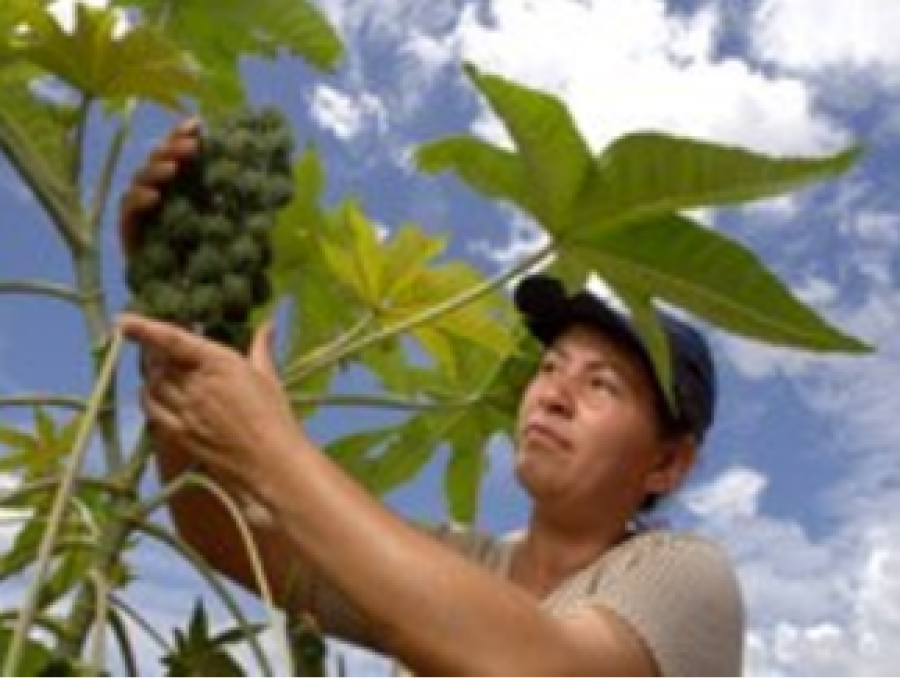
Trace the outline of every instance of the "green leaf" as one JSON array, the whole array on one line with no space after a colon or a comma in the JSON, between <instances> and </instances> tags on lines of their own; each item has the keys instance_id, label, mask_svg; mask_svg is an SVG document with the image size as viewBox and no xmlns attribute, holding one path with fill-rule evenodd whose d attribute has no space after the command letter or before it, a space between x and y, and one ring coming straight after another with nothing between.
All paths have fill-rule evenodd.
<instances>
[{"instance_id":1,"label":"green leaf","mask_svg":"<svg viewBox=\"0 0 900 680\"><path fill-rule=\"evenodd\" d=\"M485 450L490 440L484 433L472 432L469 442L464 436L458 439L448 461L444 476L444 492L450 517L460 522L471 523L477 519L482 483L488 469L488 459Z\"/></svg>"},{"instance_id":2,"label":"green leaf","mask_svg":"<svg viewBox=\"0 0 900 680\"><path fill-rule=\"evenodd\" d=\"M17 68L6 72L2 82L3 95L0 99L0 147L25 184L31 189L57 224L66 226L65 233L73 234L81 231L82 210L77 188L70 182L72 159L67 139L74 120L71 107L41 101L32 94L28 83L34 72L28 69Z\"/></svg>"},{"instance_id":3,"label":"green leaf","mask_svg":"<svg viewBox=\"0 0 900 680\"><path fill-rule=\"evenodd\" d=\"M14 669L16 677L39 677L43 675L46 669L54 659L53 655L45 645L34 640L25 639L18 666ZM13 632L5 628L0 628L0 658L5 658L12 642Z\"/></svg>"},{"instance_id":4,"label":"green leaf","mask_svg":"<svg viewBox=\"0 0 900 680\"><path fill-rule=\"evenodd\" d=\"M434 260L444 249L443 238L427 235L415 226L406 226L383 238L377 228L354 205L346 205L341 213L342 229L331 231L319 241L324 262L328 266L332 296L341 292L346 299L341 306L328 310L331 315L344 314L343 329L351 328L361 320L368 322L358 335L386 332L392 328L414 323L404 334L450 371L458 358L446 348L452 339L462 339L501 355L509 350L509 333L502 316L498 316L501 304L497 295L489 295L453 309L443 308L454 296L483 282L483 275L462 263L434 264ZM430 312L435 312L430 318L419 320ZM389 336L386 341L393 341L397 336ZM301 365L305 359L301 357L296 362ZM346 321L348 312L353 315Z\"/></svg>"},{"instance_id":5,"label":"green leaf","mask_svg":"<svg viewBox=\"0 0 900 680\"><path fill-rule=\"evenodd\" d=\"M117 5L141 8L147 22L162 25L167 36L193 57L203 70L203 79L208 86L203 95L205 105L214 109L235 104L245 99L240 68L242 58L250 56L275 58L284 54L301 57L320 69L333 69L341 55L342 46L339 38L322 13L307 0L255 0L251 3L244 0L118 0Z\"/></svg>"},{"instance_id":6,"label":"green leaf","mask_svg":"<svg viewBox=\"0 0 900 680\"><path fill-rule=\"evenodd\" d=\"M528 190L537 209L536 215L550 230L563 223L572 202L579 193L592 165L592 154L567 108L557 97L510 81L500 77L479 72L473 65L467 64L466 71L471 80L485 96L493 109L505 125L517 148L528 184Z\"/></svg>"},{"instance_id":7,"label":"green leaf","mask_svg":"<svg viewBox=\"0 0 900 680\"><path fill-rule=\"evenodd\" d=\"M567 229L574 233L588 226L592 229L694 208L746 201L784 194L805 185L843 172L855 163L860 154L859 148L851 148L832 155L815 158L779 158L737 148L659 133L643 132L626 135L611 143L596 160L593 172L568 219Z\"/></svg>"},{"instance_id":8,"label":"green leaf","mask_svg":"<svg viewBox=\"0 0 900 680\"><path fill-rule=\"evenodd\" d=\"M511 433L521 392L533 372L537 356L531 351L526 355L517 349L501 357L458 339L450 342L458 356L457 371L452 374L435 367L428 369L409 366L420 391L429 397L423 408L399 424L367 432L358 432L338 440L328 447L328 452L375 495L384 495L414 479L440 448L446 447L450 455L445 486L448 514L461 521L470 521L477 513L479 493L486 467L488 443L493 435L503 432Z\"/></svg>"},{"instance_id":9,"label":"green leaf","mask_svg":"<svg viewBox=\"0 0 900 680\"><path fill-rule=\"evenodd\" d=\"M648 352L659 383L662 387L666 398L673 411L677 412L677 404L675 400L672 377L672 361L665 332L657 316L651 299L637 292L635 288L624 285L620 282L609 282L629 309L636 328Z\"/></svg>"},{"instance_id":10,"label":"green leaf","mask_svg":"<svg viewBox=\"0 0 900 680\"><path fill-rule=\"evenodd\" d=\"M465 136L452 136L421 146L416 153L417 166L421 171L434 173L451 170L456 172L476 190L487 196L505 200L517 204L528 212L536 212L538 208L529 190L521 160L516 154L481 140Z\"/></svg>"},{"instance_id":11,"label":"green leaf","mask_svg":"<svg viewBox=\"0 0 900 680\"><path fill-rule=\"evenodd\" d=\"M71 452L80 420L78 415L61 427L41 409L35 409L34 414L35 430L33 434L14 430L10 428L0 427L0 442L6 445L7 449L0 461L0 472L20 471L26 480L33 480L56 470L65 456Z\"/></svg>"},{"instance_id":12,"label":"green leaf","mask_svg":"<svg viewBox=\"0 0 900 680\"><path fill-rule=\"evenodd\" d=\"M55 18L45 12L33 13L28 23L28 32L21 40L19 54L75 88L93 97L118 100L134 97L147 99L178 109L183 96L197 91L199 83L183 53L163 35L150 25L135 26L119 38L114 35L120 14L113 9L93 9L79 3L76 7L76 19L71 33L64 31Z\"/></svg>"},{"instance_id":13,"label":"green leaf","mask_svg":"<svg viewBox=\"0 0 900 680\"><path fill-rule=\"evenodd\" d=\"M577 241L564 247L562 259L578 263L586 270L593 270L618 290L635 293L647 299L662 300L690 311L732 332L769 343L825 352L865 352L870 350L865 343L838 330L793 296L788 288L769 272L754 254L735 242L682 216L670 215L661 218L581 235Z\"/></svg>"},{"instance_id":14,"label":"green leaf","mask_svg":"<svg viewBox=\"0 0 900 680\"><path fill-rule=\"evenodd\" d=\"M163 657L162 661L170 676L197 677L238 677L246 675L237 662L223 647L244 640L243 634L236 634L234 628L213 636L209 630L208 619L202 601L198 599L188 625L187 636L180 630L173 631L174 644L170 652ZM262 626L253 626L253 634L262 631Z\"/></svg>"}]
</instances>

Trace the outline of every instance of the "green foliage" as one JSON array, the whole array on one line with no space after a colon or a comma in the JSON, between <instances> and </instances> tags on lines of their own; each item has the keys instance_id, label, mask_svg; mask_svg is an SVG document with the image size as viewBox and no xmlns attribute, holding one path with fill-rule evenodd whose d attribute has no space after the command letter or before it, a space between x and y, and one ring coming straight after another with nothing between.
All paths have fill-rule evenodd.
<instances>
[{"instance_id":1,"label":"green foliage","mask_svg":"<svg viewBox=\"0 0 900 680\"><path fill-rule=\"evenodd\" d=\"M185 631L174 630L174 643L170 652L163 656L162 661L170 677L240 677L245 675L243 668L225 648L245 640L245 631L237 628L213 635L209 629L208 617L202 602L197 600L191 620ZM256 632L260 631L262 627L257 627Z\"/></svg>"},{"instance_id":2,"label":"green foliage","mask_svg":"<svg viewBox=\"0 0 900 680\"><path fill-rule=\"evenodd\" d=\"M303 56L313 68L332 69L341 53L340 41L321 13L305 0L114 0L108 9L79 8L73 31L63 32L43 0L3 0L0 7L0 150L38 200L71 253L78 297L90 334L88 351L99 377L111 327L98 251L112 180L134 111L145 102L172 108L195 107L208 123L200 156L167 190L163 204L143 225L125 276L140 308L238 346L245 346L254 308L286 295L292 303L285 387L304 418L327 406L392 409L391 425L367 430L353 422L327 451L375 494L388 494L440 455L445 456L444 493L449 515L464 522L476 518L489 449L497 436L510 436L520 393L533 371L537 348L522 332L502 287L553 255L552 270L579 287L592 272L604 277L630 307L651 347L658 370L667 377L668 362L652 309L658 300L680 306L730 331L768 342L822 351L864 351L867 346L823 321L743 247L681 215L685 210L777 195L847 170L859 154L856 148L821 158L781 158L650 131L626 135L598 152L588 146L567 108L558 98L467 66L471 81L507 127L513 148L504 148L467 136L450 137L422 147L416 157L423 171L454 170L484 196L510 202L535 218L550 238L547 247L493 278L446 256L447 242L415 224L380 229L351 198L330 210L320 205L326 174L313 148L293 159L293 132L274 107L240 119L246 105L240 68L244 59ZM115 592L131 581L126 556L138 531L153 532L142 520L159 499L141 499L146 446L119 460L114 392L98 419L98 443L107 455L102 479L78 475L57 525L48 527L48 508L72 457L77 430L92 417L59 422L44 408L35 409L31 429L0 425L0 473L18 475L23 486L0 499L0 508L22 522L10 549L0 560L0 579L22 577L50 564L36 603L56 638L48 648L32 639L27 621L22 636L0 628L0 652L19 674L107 672L102 659L84 660L88 630L104 630L98 579ZM177 630L164 666L175 675L230 675L244 672L228 648L249 638L246 628L213 634L201 601L187 626ZM295 672L322 673L322 639L304 619L288 619ZM99 105L116 131L108 148L85 149L87 123ZM64 86L75 103L61 106L36 94L35 78ZM88 188L81 171L87 152L106 155L98 185ZM372 388L363 394L335 394L335 377L347 371ZM39 556L42 539L52 529L57 537L47 558ZM125 9L134 23L119 35L118 11ZM50 618L51 604L64 613Z\"/></svg>"},{"instance_id":3,"label":"green foliage","mask_svg":"<svg viewBox=\"0 0 900 680\"><path fill-rule=\"evenodd\" d=\"M598 154L591 153L563 104L555 97L469 67L467 73L507 128L516 150L506 151L481 140L458 136L423 146L416 156L421 169L431 172L453 170L480 192L512 202L535 218L550 237L556 257L552 270L573 287L583 287L592 273L601 276L630 307L639 331L647 341L658 374L669 384L669 360L652 306L657 299L679 305L729 330L758 340L825 352L866 352L868 345L836 329L791 294L752 254L708 229L695 228L679 211L775 196L847 170L860 155L856 147L822 158L776 158L746 150L652 132L633 133L619 138Z\"/></svg>"},{"instance_id":4,"label":"green foliage","mask_svg":"<svg viewBox=\"0 0 900 680\"><path fill-rule=\"evenodd\" d=\"M339 38L322 14L307 0L255 0L251 3L241 0L115 0L114 5L141 9L146 24L163 26L165 33L184 53L189 54L202 71L200 79L205 85L200 95L202 109L212 112L229 108L245 99L239 66L242 59L252 55L273 58L282 55L304 58L309 63L321 69L332 69L340 58L342 47Z\"/></svg>"},{"instance_id":5,"label":"green foliage","mask_svg":"<svg viewBox=\"0 0 900 680\"><path fill-rule=\"evenodd\" d=\"M251 316L254 310L268 301L270 290L265 273L270 260L268 233L259 225L272 225L275 216L292 198L289 158L293 147L288 123L276 109L241 109L218 121L203 136L200 152L167 188L159 207L142 222L136 247L125 275L135 297L134 307L151 316L180 324L241 349L247 345L251 332Z\"/></svg>"}]
</instances>

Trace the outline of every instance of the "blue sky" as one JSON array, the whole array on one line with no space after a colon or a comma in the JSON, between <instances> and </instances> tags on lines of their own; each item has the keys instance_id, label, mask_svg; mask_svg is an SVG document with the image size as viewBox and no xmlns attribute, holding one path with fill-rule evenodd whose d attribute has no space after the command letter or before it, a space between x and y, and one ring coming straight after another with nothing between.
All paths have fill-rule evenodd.
<instances>
[{"instance_id":1,"label":"blue sky","mask_svg":"<svg viewBox=\"0 0 900 680\"><path fill-rule=\"evenodd\" d=\"M444 0L335 0L322 4L346 41L347 57L336 75L314 78L298 63L247 65L248 89L254 102L276 103L290 113L299 137L317 144L328 164L330 198L358 195L369 213L388 229L410 220L451 237L451 253L489 271L532 249L540 236L518 214L475 196L452 178L417 176L408 161L416 146L437 136L469 130L499 142L503 132L459 72L461 60L556 93L566 101L595 149L628 130L660 129L781 154L824 154L854 140L865 145L867 153L852 173L787 198L704 215L710 225L744 242L824 316L878 346L878 353L865 359L831 358L775 349L711 332L721 377L720 416L693 481L665 510L672 524L716 536L734 557L746 594L750 619L746 672L750 675L886 675L900 669L900 433L896 395L900 393L900 195L900 4L886 0L751 0L714 3L649 0ZM0 299L0 394L42 391L75 392L88 389L81 319L58 302ZM0 234L0 281L19 277L70 280L70 267L39 213L8 167L0 162ZM165 552L147 549L141 565L146 578L132 597L163 620L179 621L198 586ZM500 440L491 449L492 466L479 522L497 531L522 522L527 508L509 475L508 446ZM433 470L390 500L399 511L416 516L440 517L439 474ZM173 119L150 109L139 116L136 136L126 153L118 187ZM124 301L118 271L121 264L110 228L106 239L108 280L116 306ZM354 654L354 667L378 673L379 663ZM313 429L324 438L334 431L336 419L323 419ZM20 422L27 414L0 410L2 422ZM138 421L133 406L124 416L132 430Z\"/></svg>"}]
</instances>

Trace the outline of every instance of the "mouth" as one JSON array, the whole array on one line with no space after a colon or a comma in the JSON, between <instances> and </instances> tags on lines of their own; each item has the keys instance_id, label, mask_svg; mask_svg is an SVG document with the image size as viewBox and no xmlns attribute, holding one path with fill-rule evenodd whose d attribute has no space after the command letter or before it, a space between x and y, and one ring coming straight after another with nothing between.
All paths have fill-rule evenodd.
<instances>
[{"instance_id":1,"label":"mouth","mask_svg":"<svg viewBox=\"0 0 900 680\"><path fill-rule=\"evenodd\" d=\"M556 430L542 423L528 423L522 431L522 437L524 441L535 440L548 442L558 449L567 450L570 446L568 440L557 432Z\"/></svg>"}]
</instances>

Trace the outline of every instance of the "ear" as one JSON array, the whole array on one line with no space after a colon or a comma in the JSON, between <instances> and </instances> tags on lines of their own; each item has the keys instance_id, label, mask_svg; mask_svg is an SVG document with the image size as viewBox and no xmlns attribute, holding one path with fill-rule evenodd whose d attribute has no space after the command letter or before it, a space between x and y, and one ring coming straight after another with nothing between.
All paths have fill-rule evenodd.
<instances>
[{"instance_id":1,"label":"ear","mask_svg":"<svg viewBox=\"0 0 900 680\"><path fill-rule=\"evenodd\" d=\"M645 481L645 490L647 494L658 495L665 495L676 489L685 479L693 467L697 454L698 444L694 435L685 435L666 442L661 450L660 458L656 465L649 473Z\"/></svg>"}]
</instances>

